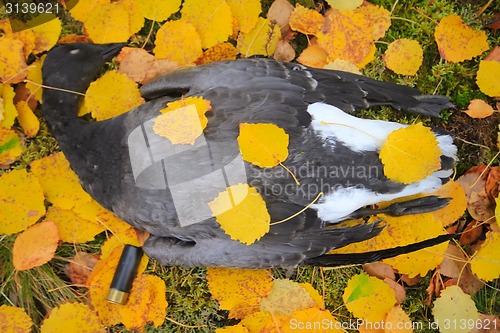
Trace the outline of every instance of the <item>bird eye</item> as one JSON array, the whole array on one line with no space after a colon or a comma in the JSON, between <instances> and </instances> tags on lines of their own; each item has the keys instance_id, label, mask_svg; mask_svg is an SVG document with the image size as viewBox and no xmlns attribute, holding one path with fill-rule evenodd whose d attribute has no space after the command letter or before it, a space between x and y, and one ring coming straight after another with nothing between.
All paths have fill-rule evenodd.
<instances>
[{"instance_id":1,"label":"bird eye","mask_svg":"<svg viewBox=\"0 0 500 333\"><path fill-rule=\"evenodd\" d=\"M301 70L301 67L297 66L295 66L291 69L295 71Z\"/></svg>"},{"instance_id":2,"label":"bird eye","mask_svg":"<svg viewBox=\"0 0 500 333\"><path fill-rule=\"evenodd\" d=\"M79 53L81 51L78 49L74 49L69 52L71 55L75 55Z\"/></svg>"}]
</instances>

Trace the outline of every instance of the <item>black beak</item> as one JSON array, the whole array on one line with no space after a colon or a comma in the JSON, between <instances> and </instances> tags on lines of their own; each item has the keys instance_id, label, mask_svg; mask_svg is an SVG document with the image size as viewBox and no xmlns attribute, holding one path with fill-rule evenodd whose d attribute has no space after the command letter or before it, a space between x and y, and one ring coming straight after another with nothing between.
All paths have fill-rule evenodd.
<instances>
[{"instance_id":1,"label":"black beak","mask_svg":"<svg viewBox=\"0 0 500 333\"><path fill-rule=\"evenodd\" d=\"M123 47L127 45L126 43L111 43L109 44L103 44L101 45L102 49L101 54L104 60L106 61L110 61L114 56L118 54Z\"/></svg>"}]
</instances>

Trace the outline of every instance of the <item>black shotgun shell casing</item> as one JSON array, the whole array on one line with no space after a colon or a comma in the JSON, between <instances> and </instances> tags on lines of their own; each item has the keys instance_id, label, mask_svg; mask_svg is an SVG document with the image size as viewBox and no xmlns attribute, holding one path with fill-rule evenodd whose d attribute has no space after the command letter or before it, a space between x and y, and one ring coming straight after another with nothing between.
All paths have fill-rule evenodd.
<instances>
[{"instance_id":1,"label":"black shotgun shell casing","mask_svg":"<svg viewBox=\"0 0 500 333\"><path fill-rule=\"evenodd\" d=\"M130 245L125 245L116 270L108 293L107 300L112 303L121 304L126 304L129 293L132 287L132 283L137 272L143 253L142 248Z\"/></svg>"}]
</instances>

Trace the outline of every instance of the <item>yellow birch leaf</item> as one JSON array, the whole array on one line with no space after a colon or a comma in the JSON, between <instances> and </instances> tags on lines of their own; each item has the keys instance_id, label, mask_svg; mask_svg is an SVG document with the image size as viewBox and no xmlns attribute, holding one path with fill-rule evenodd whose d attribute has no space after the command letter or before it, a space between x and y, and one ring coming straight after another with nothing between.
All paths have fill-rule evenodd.
<instances>
[{"instance_id":1,"label":"yellow birch leaf","mask_svg":"<svg viewBox=\"0 0 500 333\"><path fill-rule=\"evenodd\" d=\"M17 133L13 130L0 127L0 165L9 165L17 160L22 154L22 144L20 139Z\"/></svg>"},{"instance_id":2,"label":"yellow birch leaf","mask_svg":"<svg viewBox=\"0 0 500 333\"><path fill-rule=\"evenodd\" d=\"M47 209L46 219L55 222L58 228L60 238L63 242L78 243L85 243L94 239L96 235L104 231L107 228L95 221L91 221L83 218L73 211L59 208L54 206L52 206Z\"/></svg>"},{"instance_id":3,"label":"yellow birch leaf","mask_svg":"<svg viewBox=\"0 0 500 333\"><path fill-rule=\"evenodd\" d=\"M20 101L16 106L18 114L18 121L27 137L35 137L39 130L40 124L38 119L33 112L29 106L25 101Z\"/></svg>"},{"instance_id":4,"label":"yellow birch leaf","mask_svg":"<svg viewBox=\"0 0 500 333\"><path fill-rule=\"evenodd\" d=\"M273 315L267 312L259 311L252 314L242 319L241 323L252 333L254 332L263 333L282 333L285 327L290 325L290 317L282 315ZM298 332L302 332L301 330L297 330Z\"/></svg>"},{"instance_id":5,"label":"yellow birch leaf","mask_svg":"<svg viewBox=\"0 0 500 333\"><path fill-rule=\"evenodd\" d=\"M200 37L194 26L190 23L181 20L176 21L168 21L159 29L156 36L154 52L157 59L164 59L164 58L175 61L180 65L184 65L192 63L200 56L202 55L202 46ZM189 44L185 42L189 40Z\"/></svg>"},{"instance_id":6,"label":"yellow birch leaf","mask_svg":"<svg viewBox=\"0 0 500 333\"><path fill-rule=\"evenodd\" d=\"M345 333L346 331L340 328L342 327L341 323L337 321L330 311L315 307L306 309L295 311L286 323L280 327L280 332L287 333L294 333L299 331L303 333L318 333L322 332L335 333Z\"/></svg>"},{"instance_id":7,"label":"yellow birch leaf","mask_svg":"<svg viewBox=\"0 0 500 333\"><path fill-rule=\"evenodd\" d=\"M0 332L25 333L31 333L33 324L31 319L26 313L23 308L13 306L1 305L0 308Z\"/></svg>"},{"instance_id":8,"label":"yellow birch leaf","mask_svg":"<svg viewBox=\"0 0 500 333\"><path fill-rule=\"evenodd\" d=\"M289 136L283 129L273 124L259 123L260 124L240 123L240 133L237 139L240 150L242 154L242 158L246 161L258 166L262 168L267 167L273 167L286 160L288 156L288 152Z\"/></svg>"},{"instance_id":9,"label":"yellow birch leaf","mask_svg":"<svg viewBox=\"0 0 500 333\"><path fill-rule=\"evenodd\" d=\"M302 310L314 307L316 305L316 301L311 296L309 292L298 283L287 279L278 279L275 280L270 293L267 297L261 300L260 305L260 310L263 311L268 312L274 315L291 315L296 311Z\"/></svg>"},{"instance_id":10,"label":"yellow birch leaf","mask_svg":"<svg viewBox=\"0 0 500 333\"><path fill-rule=\"evenodd\" d=\"M70 10L69 11L72 17L79 21L84 22L87 20L88 15L100 6L105 5L110 3L110 0L71 0L66 3L65 7Z\"/></svg>"},{"instance_id":11,"label":"yellow birch leaf","mask_svg":"<svg viewBox=\"0 0 500 333\"><path fill-rule=\"evenodd\" d=\"M101 259L105 259L112 254L115 248L121 247L127 244L139 247L142 245L138 237L137 233L135 229L129 226L129 228L118 232L114 234L108 239L105 241L101 247ZM146 265L148 260L145 255Z\"/></svg>"},{"instance_id":12,"label":"yellow birch leaf","mask_svg":"<svg viewBox=\"0 0 500 333\"><path fill-rule=\"evenodd\" d=\"M62 29L62 24L58 17L52 14L42 13L26 23L33 28L31 28L35 36L35 47L32 52L36 54L46 51L50 50L57 42L61 33Z\"/></svg>"},{"instance_id":13,"label":"yellow birch leaf","mask_svg":"<svg viewBox=\"0 0 500 333\"><path fill-rule=\"evenodd\" d=\"M143 24L144 19L137 21L137 14L141 15L136 3L128 0L122 0L116 2L108 3L95 7L88 15L84 23L85 30L89 37L96 43L126 42L133 34L139 31Z\"/></svg>"},{"instance_id":14,"label":"yellow birch leaf","mask_svg":"<svg viewBox=\"0 0 500 333\"><path fill-rule=\"evenodd\" d=\"M32 225L41 217L45 214L44 198L42 189L35 176L24 169L13 170L0 176L0 234L13 234L23 230Z\"/></svg>"},{"instance_id":15,"label":"yellow birch leaf","mask_svg":"<svg viewBox=\"0 0 500 333\"><path fill-rule=\"evenodd\" d=\"M391 15L389 11L382 7L365 1L362 5L354 10L357 14L362 14L368 22L368 27L372 28L372 36L373 40L377 40L385 36L385 34L391 25Z\"/></svg>"},{"instance_id":16,"label":"yellow birch leaf","mask_svg":"<svg viewBox=\"0 0 500 333\"><path fill-rule=\"evenodd\" d=\"M229 310L229 318L236 318L241 319L259 310L259 302L270 294L273 283L272 277L269 271L265 270L236 269L230 268L208 267L207 274L208 287L214 299L218 300L221 310Z\"/></svg>"},{"instance_id":17,"label":"yellow birch leaf","mask_svg":"<svg viewBox=\"0 0 500 333\"><path fill-rule=\"evenodd\" d=\"M26 71L27 66L23 50L24 45L22 41L12 38L14 37L4 36L0 38L0 55L0 82L4 84L13 84L21 82L26 76Z\"/></svg>"},{"instance_id":18,"label":"yellow birch leaf","mask_svg":"<svg viewBox=\"0 0 500 333\"><path fill-rule=\"evenodd\" d=\"M38 102L42 102L42 86L41 88L42 82L42 67L45 56L34 62L28 67L27 78L30 82L26 82L26 88L28 88L35 97Z\"/></svg>"},{"instance_id":19,"label":"yellow birch leaf","mask_svg":"<svg viewBox=\"0 0 500 333\"><path fill-rule=\"evenodd\" d=\"M179 10L181 2L181 0L147 0L145 1L139 1L138 4L142 14L147 19L159 22L167 20L171 15Z\"/></svg>"},{"instance_id":20,"label":"yellow birch leaf","mask_svg":"<svg viewBox=\"0 0 500 333\"><path fill-rule=\"evenodd\" d=\"M258 0L225 0L231 9L234 21L233 24L235 27L235 32L242 31L240 32L247 33L252 30L257 23L259 19L259 15L262 11L261 6L261 2Z\"/></svg>"},{"instance_id":21,"label":"yellow birch leaf","mask_svg":"<svg viewBox=\"0 0 500 333\"><path fill-rule=\"evenodd\" d=\"M361 68L367 57L372 51L373 39L371 30L366 28L370 25L364 15L356 13L352 11L340 11L332 9L326 19L325 25L321 31L316 34L318 45L324 49L327 53L330 61L337 59L342 59L353 63Z\"/></svg>"},{"instance_id":22,"label":"yellow birch leaf","mask_svg":"<svg viewBox=\"0 0 500 333\"><path fill-rule=\"evenodd\" d=\"M451 200L447 206L433 212L429 213L433 215L435 220L439 221L443 227L445 227L452 224L460 218L464 213L467 207L467 199L463 188L460 184L453 180L449 180L448 182L436 191L429 195L436 195L443 198L451 198Z\"/></svg>"},{"instance_id":23,"label":"yellow birch leaf","mask_svg":"<svg viewBox=\"0 0 500 333\"><path fill-rule=\"evenodd\" d=\"M487 95L492 97L496 97L500 96L500 63L496 61L491 61L481 60L479 65L479 69L476 78L476 82L480 90Z\"/></svg>"},{"instance_id":24,"label":"yellow birch leaf","mask_svg":"<svg viewBox=\"0 0 500 333\"><path fill-rule=\"evenodd\" d=\"M298 58L297 61L302 64L310 67L319 68L323 68L328 62L328 55L324 49L317 45L310 45L305 49L304 49Z\"/></svg>"},{"instance_id":25,"label":"yellow birch leaf","mask_svg":"<svg viewBox=\"0 0 500 333\"><path fill-rule=\"evenodd\" d=\"M323 24L324 20L323 16L315 10L309 9L297 4L289 19L289 24L292 30L298 31L304 34L314 35L319 32Z\"/></svg>"},{"instance_id":26,"label":"yellow birch leaf","mask_svg":"<svg viewBox=\"0 0 500 333\"><path fill-rule=\"evenodd\" d=\"M223 328L216 328L215 333L250 333L250 331L245 327L244 327L242 323L239 323L239 324L231 326L227 326Z\"/></svg>"},{"instance_id":27,"label":"yellow birch leaf","mask_svg":"<svg viewBox=\"0 0 500 333\"><path fill-rule=\"evenodd\" d=\"M440 161L441 151L438 145L438 141L429 127L424 127L421 122L394 131L390 133L381 149L379 156L384 166L384 174L391 180L407 184L419 181L436 171L440 169Z\"/></svg>"},{"instance_id":28,"label":"yellow birch leaf","mask_svg":"<svg viewBox=\"0 0 500 333\"><path fill-rule=\"evenodd\" d=\"M336 60L327 64L322 68L332 70L338 70L352 73L360 75L363 75L356 65L353 64L347 61L340 59L336 59Z\"/></svg>"},{"instance_id":29,"label":"yellow birch leaf","mask_svg":"<svg viewBox=\"0 0 500 333\"><path fill-rule=\"evenodd\" d=\"M449 323L460 322L468 323L469 322L476 323L480 315L477 310L475 304L470 295L465 294L460 287L456 285L452 285L447 287L441 291L440 297L434 301L434 306L432 309L432 313L436 322L438 323L440 332L445 333L451 332L456 333L468 333L470 329L469 325L454 325Z\"/></svg>"},{"instance_id":30,"label":"yellow birch leaf","mask_svg":"<svg viewBox=\"0 0 500 333\"><path fill-rule=\"evenodd\" d=\"M386 67L398 74L407 75L415 75L422 64L423 58L423 51L418 41L404 38L402 38L390 43L383 57Z\"/></svg>"},{"instance_id":31,"label":"yellow birch leaf","mask_svg":"<svg viewBox=\"0 0 500 333\"><path fill-rule=\"evenodd\" d=\"M454 63L461 62L465 60L469 60L485 51L489 48L487 41L487 37L485 32L472 29L465 24L460 16L453 15L442 18L435 30L435 38L441 57L446 60Z\"/></svg>"},{"instance_id":32,"label":"yellow birch leaf","mask_svg":"<svg viewBox=\"0 0 500 333\"><path fill-rule=\"evenodd\" d=\"M256 189L251 187L246 184L238 184L229 187L208 204L213 214L223 230L233 239L249 245L253 243L269 232L270 226L270 216L267 210L266 203Z\"/></svg>"},{"instance_id":33,"label":"yellow birch leaf","mask_svg":"<svg viewBox=\"0 0 500 333\"><path fill-rule=\"evenodd\" d=\"M360 6L363 2L363 0L327 0L331 7L335 9L340 11L349 10L354 10Z\"/></svg>"},{"instance_id":34,"label":"yellow birch leaf","mask_svg":"<svg viewBox=\"0 0 500 333\"><path fill-rule=\"evenodd\" d=\"M92 116L98 121L108 119L129 111L131 109L145 103L139 91L136 83L125 74L118 73L115 69L106 73L99 79L91 83L86 93L84 101L86 113L91 112Z\"/></svg>"},{"instance_id":35,"label":"yellow birch leaf","mask_svg":"<svg viewBox=\"0 0 500 333\"><path fill-rule=\"evenodd\" d=\"M478 252L473 257L471 261L471 270L481 279L488 281L492 281L500 276L500 259L499 255L500 251L500 232L491 231L486 234L486 240L482 243ZM496 202L497 206L496 212L498 212L498 207L500 200L497 198Z\"/></svg>"},{"instance_id":36,"label":"yellow birch leaf","mask_svg":"<svg viewBox=\"0 0 500 333\"><path fill-rule=\"evenodd\" d=\"M228 4L223 0L184 0L181 12L183 20L193 25L200 36L201 42L203 48L208 48L218 43L226 41L233 31L233 20L231 10Z\"/></svg>"},{"instance_id":37,"label":"yellow birch leaf","mask_svg":"<svg viewBox=\"0 0 500 333\"><path fill-rule=\"evenodd\" d=\"M52 259L55 253L59 240L58 230L56 224L51 221L44 221L30 227L17 236L12 249L14 267L18 270L26 270L43 265Z\"/></svg>"},{"instance_id":38,"label":"yellow birch leaf","mask_svg":"<svg viewBox=\"0 0 500 333\"><path fill-rule=\"evenodd\" d=\"M175 109L171 109L173 105L166 109L162 110L162 114L155 119L153 127L153 131L157 134L170 140L174 144L194 144L196 139L203 133L203 129L207 126L208 120L205 115L206 109L199 111L195 104L191 104Z\"/></svg>"},{"instance_id":39,"label":"yellow birch leaf","mask_svg":"<svg viewBox=\"0 0 500 333\"><path fill-rule=\"evenodd\" d=\"M412 326L412 322L409 316L404 311L400 306L394 306L389 312L386 317L384 321L387 323L385 331L385 333L412 333L413 331Z\"/></svg>"},{"instance_id":40,"label":"yellow birch leaf","mask_svg":"<svg viewBox=\"0 0 500 333\"><path fill-rule=\"evenodd\" d=\"M62 331L67 332L92 333L105 333L106 329L101 324L97 315L90 309L88 305L81 303L65 303L51 310L49 317L44 320L40 328L40 333L58 333Z\"/></svg>"},{"instance_id":41,"label":"yellow birch leaf","mask_svg":"<svg viewBox=\"0 0 500 333\"><path fill-rule=\"evenodd\" d=\"M15 106L13 100L15 96L14 89L9 85L0 85L0 106L1 104L0 111L2 116L0 122L0 127L8 128L12 127L16 118L18 114Z\"/></svg>"},{"instance_id":42,"label":"yellow birch leaf","mask_svg":"<svg viewBox=\"0 0 500 333\"><path fill-rule=\"evenodd\" d=\"M126 305L119 307L120 314L122 318L122 322L128 330L143 331L148 322L153 322L154 327L158 327L164 322L166 315L166 309L168 305L166 298L166 288L165 283L160 277L142 274L137 277L134 281Z\"/></svg>"},{"instance_id":43,"label":"yellow birch leaf","mask_svg":"<svg viewBox=\"0 0 500 333\"><path fill-rule=\"evenodd\" d=\"M371 277L364 273L362 273L352 277L348 282L343 294L343 300L348 310L353 313L354 316L365 320L374 322L383 320L391 309L396 303L395 291L386 283L375 277Z\"/></svg>"},{"instance_id":44,"label":"yellow birch leaf","mask_svg":"<svg viewBox=\"0 0 500 333\"><path fill-rule=\"evenodd\" d=\"M378 219L385 221L384 227L378 236L368 240L348 245L330 252L331 253L359 253L380 250L402 246L422 241L445 234L440 221L435 220L433 214L410 215L398 217L392 217L381 214L373 218L373 220ZM425 276L429 270L433 269L442 262L447 248L447 243L445 242L431 247L383 260L384 263L389 264L398 270L402 274L407 274L411 277L418 275Z\"/></svg>"},{"instance_id":45,"label":"yellow birch leaf","mask_svg":"<svg viewBox=\"0 0 500 333\"><path fill-rule=\"evenodd\" d=\"M106 209L94 200L92 200L86 203L77 206L73 208L73 211L77 213L81 217L84 219L95 222L100 225L102 225L106 230L110 230L114 234L124 231L130 228L130 225L125 222L111 212Z\"/></svg>"},{"instance_id":46,"label":"yellow birch leaf","mask_svg":"<svg viewBox=\"0 0 500 333\"><path fill-rule=\"evenodd\" d=\"M366 65L375 59L376 48L375 43L372 43L369 50L367 54L360 62L356 63L356 65L359 69L363 69Z\"/></svg>"},{"instance_id":47,"label":"yellow birch leaf","mask_svg":"<svg viewBox=\"0 0 500 333\"><path fill-rule=\"evenodd\" d=\"M317 307L321 309L323 309L325 308L325 304L323 298L319 293L318 290L314 289L314 287L309 283L299 283L299 285L307 291L312 299L315 301Z\"/></svg>"},{"instance_id":48,"label":"yellow birch leaf","mask_svg":"<svg viewBox=\"0 0 500 333\"><path fill-rule=\"evenodd\" d=\"M269 20L259 17L259 21L252 30L247 33L240 33L237 42L237 48L244 57L248 57L255 55L272 56L276 49L278 43L281 36L281 32L279 28L276 24L272 24Z\"/></svg>"},{"instance_id":49,"label":"yellow birch leaf","mask_svg":"<svg viewBox=\"0 0 500 333\"><path fill-rule=\"evenodd\" d=\"M197 65L214 62L226 60L235 60L239 52L235 46L228 42L217 44L205 51L196 61Z\"/></svg>"},{"instance_id":50,"label":"yellow birch leaf","mask_svg":"<svg viewBox=\"0 0 500 333\"><path fill-rule=\"evenodd\" d=\"M54 206L69 210L75 206L91 201L90 196L85 192L81 186L77 176L71 168L67 160L62 152L59 152L34 161L30 164L32 173L37 177L46 197Z\"/></svg>"},{"instance_id":51,"label":"yellow birch leaf","mask_svg":"<svg viewBox=\"0 0 500 333\"><path fill-rule=\"evenodd\" d=\"M10 37L13 39L20 41L24 44L23 49L24 58L27 59L32 52L35 47L35 35L31 28L25 23L15 19L5 19L0 21L0 30L3 30L3 37ZM12 29L13 24L17 26L17 32L14 32ZM21 26L25 28L26 29L22 29Z\"/></svg>"}]
</instances>

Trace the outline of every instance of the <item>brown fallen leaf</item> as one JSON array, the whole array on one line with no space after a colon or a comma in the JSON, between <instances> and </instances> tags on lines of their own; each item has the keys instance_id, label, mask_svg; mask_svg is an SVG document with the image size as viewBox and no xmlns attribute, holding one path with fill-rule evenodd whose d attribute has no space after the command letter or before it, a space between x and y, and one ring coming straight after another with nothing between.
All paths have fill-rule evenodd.
<instances>
[{"instance_id":1,"label":"brown fallen leaf","mask_svg":"<svg viewBox=\"0 0 500 333\"><path fill-rule=\"evenodd\" d=\"M468 245L476 241L482 233L483 229L480 222L473 220L467 225L465 229L462 233L459 239L459 243L462 245Z\"/></svg>"},{"instance_id":2,"label":"brown fallen leaf","mask_svg":"<svg viewBox=\"0 0 500 333\"><path fill-rule=\"evenodd\" d=\"M131 79L136 82L144 84L154 79L155 78L172 71L178 68L180 66L175 61L164 59L156 60L155 57L143 49L135 48L124 48L116 60L120 63L118 73L124 73Z\"/></svg>"},{"instance_id":3,"label":"brown fallen leaf","mask_svg":"<svg viewBox=\"0 0 500 333\"><path fill-rule=\"evenodd\" d=\"M493 200L499 196L500 190L500 167L498 166L493 166L495 167L490 167L490 170L486 179L486 183L485 186L486 192L491 200Z\"/></svg>"},{"instance_id":4,"label":"brown fallen leaf","mask_svg":"<svg viewBox=\"0 0 500 333\"><path fill-rule=\"evenodd\" d=\"M406 291L404 287L390 278L387 277L383 279L395 292L395 296L397 301L396 305L399 305L405 300L406 296Z\"/></svg>"},{"instance_id":5,"label":"brown fallen leaf","mask_svg":"<svg viewBox=\"0 0 500 333\"><path fill-rule=\"evenodd\" d=\"M295 57L295 51L293 47L292 47L290 43L282 39L278 42L275 52L273 56L273 58L279 61L283 61L288 62L292 61Z\"/></svg>"},{"instance_id":6,"label":"brown fallen leaf","mask_svg":"<svg viewBox=\"0 0 500 333\"><path fill-rule=\"evenodd\" d=\"M495 61L500 62L500 46L495 46L488 54L484 59L485 60L491 61Z\"/></svg>"},{"instance_id":7,"label":"brown fallen leaf","mask_svg":"<svg viewBox=\"0 0 500 333\"><path fill-rule=\"evenodd\" d=\"M408 286L413 286L417 285L420 281L422 279L420 275L410 278L407 274L404 274L400 276L401 281L402 281Z\"/></svg>"},{"instance_id":8,"label":"brown fallen leaf","mask_svg":"<svg viewBox=\"0 0 500 333\"><path fill-rule=\"evenodd\" d=\"M15 89L15 95L13 101L14 105L16 105L21 101L25 101L28 105L33 112L35 110L37 105L37 101L35 97L29 89L27 88L25 83L19 83Z\"/></svg>"},{"instance_id":9,"label":"brown fallen leaf","mask_svg":"<svg viewBox=\"0 0 500 333\"><path fill-rule=\"evenodd\" d=\"M276 23L280 29L283 36L287 34L291 29L289 23L290 17L295 7L286 0L275 0L270 7L267 14L267 18L272 22Z\"/></svg>"},{"instance_id":10,"label":"brown fallen leaf","mask_svg":"<svg viewBox=\"0 0 500 333\"><path fill-rule=\"evenodd\" d=\"M480 318L476 321L474 327L469 333L499 333L500 331L500 316L491 315L487 314L480 314Z\"/></svg>"},{"instance_id":11,"label":"brown fallen leaf","mask_svg":"<svg viewBox=\"0 0 500 333\"><path fill-rule=\"evenodd\" d=\"M466 293L472 295L476 293L484 284L471 272L470 265L463 251L454 245L449 244L443 262L439 265L438 274L440 274L440 280L444 281L443 286L457 285Z\"/></svg>"},{"instance_id":12,"label":"brown fallen leaf","mask_svg":"<svg viewBox=\"0 0 500 333\"><path fill-rule=\"evenodd\" d=\"M67 274L73 284L78 285L86 285L87 280L91 273L94 267L99 259L99 256L97 255L85 252L77 252L67 267Z\"/></svg>"},{"instance_id":13,"label":"brown fallen leaf","mask_svg":"<svg viewBox=\"0 0 500 333\"><path fill-rule=\"evenodd\" d=\"M493 216L494 216L494 201L490 199L490 198L486 192L486 185L487 173L483 172L487 166L478 166L470 169L456 181L463 187L467 200L467 209L470 215L476 220L481 222L487 220Z\"/></svg>"},{"instance_id":14,"label":"brown fallen leaf","mask_svg":"<svg viewBox=\"0 0 500 333\"><path fill-rule=\"evenodd\" d=\"M383 262L375 262L371 263L363 264L363 268L370 276L374 276L383 279L387 278L394 281L396 280L394 269L390 265L382 263Z\"/></svg>"}]
</instances>

